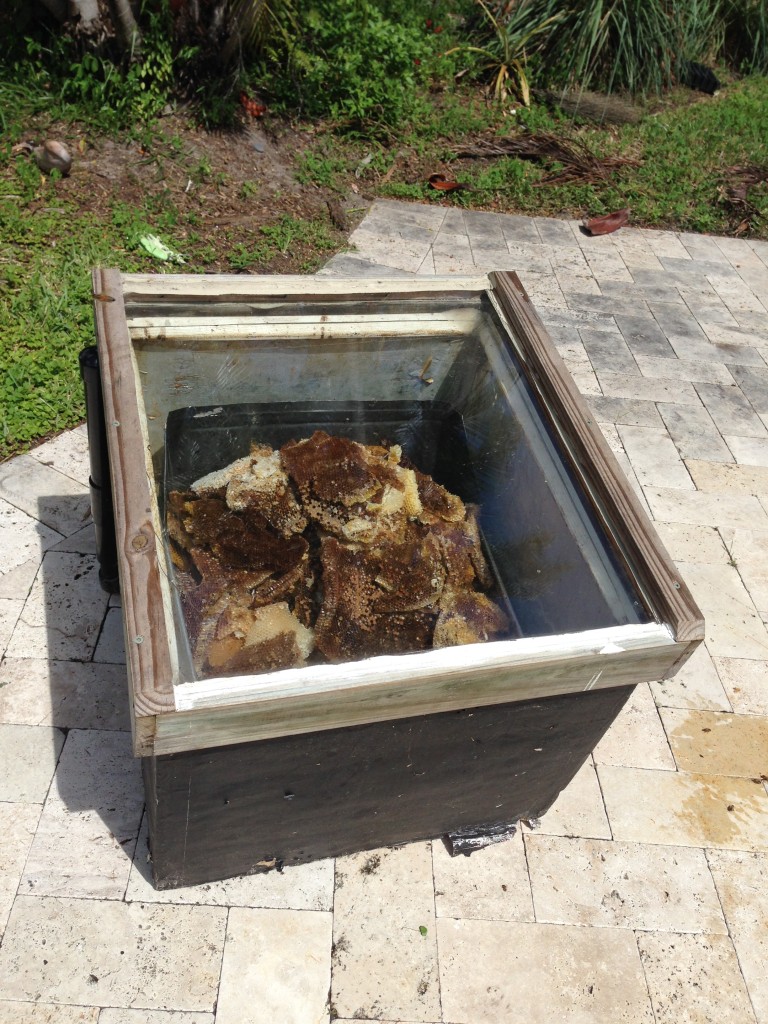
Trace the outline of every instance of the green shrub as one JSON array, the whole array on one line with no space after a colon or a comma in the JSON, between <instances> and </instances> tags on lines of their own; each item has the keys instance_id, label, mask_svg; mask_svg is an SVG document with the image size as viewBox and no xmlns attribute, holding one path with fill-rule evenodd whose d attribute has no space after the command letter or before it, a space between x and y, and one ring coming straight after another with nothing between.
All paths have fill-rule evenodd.
<instances>
[{"instance_id":1,"label":"green shrub","mask_svg":"<svg viewBox=\"0 0 768 1024\"><path fill-rule=\"evenodd\" d=\"M436 4L379 3L374 0L317 0L298 14L291 30L284 33L282 47L273 48L267 70L273 101L286 108L299 109L303 115L311 117L330 117L347 125L390 128L400 126L411 115L422 87L427 82L433 61L446 46L451 22L446 18L446 33L435 19Z\"/></svg>"}]
</instances>

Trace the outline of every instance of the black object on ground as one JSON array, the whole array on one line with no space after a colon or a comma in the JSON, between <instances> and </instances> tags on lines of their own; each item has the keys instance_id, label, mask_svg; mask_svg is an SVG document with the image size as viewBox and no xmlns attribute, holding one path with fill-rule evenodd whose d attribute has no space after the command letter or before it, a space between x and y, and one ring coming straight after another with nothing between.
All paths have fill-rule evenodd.
<instances>
[{"instance_id":1,"label":"black object on ground","mask_svg":"<svg viewBox=\"0 0 768 1024\"><path fill-rule=\"evenodd\" d=\"M93 345L81 350L79 357L80 370L85 392L87 429L90 461L90 475L89 479L92 515L96 536L96 548L99 565L99 578L102 588L110 594L119 593L119 582L113 504L100 372L97 346Z\"/></svg>"}]
</instances>

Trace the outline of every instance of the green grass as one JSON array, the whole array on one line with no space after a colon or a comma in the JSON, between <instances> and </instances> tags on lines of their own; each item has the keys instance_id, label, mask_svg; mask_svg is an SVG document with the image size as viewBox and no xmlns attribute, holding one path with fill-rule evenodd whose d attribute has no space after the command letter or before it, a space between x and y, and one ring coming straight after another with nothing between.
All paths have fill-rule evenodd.
<instances>
[{"instance_id":1,"label":"green grass","mask_svg":"<svg viewBox=\"0 0 768 1024\"><path fill-rule=\"evenodd\" d=\"M584 141L597 156L622 156L638 160L639 166L622 168L606 181L553 185L542 182L548 172L558 169L515 158L450 163L452 140L436 139L427 125L418 151L421 169L415 181L412 168L407 180L396 175L378 187L379 195L538 215L579 217L585 214L594 215L629 206L635 226L664 227L697 232L731 234L741 217L723 203L722 190L731 179L727 168L753 165L768 166L768 143L763 126L768 122L768 77L755 77L734 83L716 97L693 99L686 93L682 105L671 105L645 117L640 123L612 129L576 124L569 118L554 116L541 107L518 111L517 122L497 121L495 134L505 134L522 123L535 132L543 130ZM751 235L768 238L768 186L761 184L750 189L749 199L759 213L751 227ZM471 186L448 199L430 189L426 183L429 173L439 170ZM479 134L473 112L468 133L456 131L456 144L463 136ZM456 129L461 123L453 113Z\"/></svg>"},{"instance_id":2,"label":"green grass","mask_svg":"<svg viewBox=\"0 0 768 1024\"><path fill-rule=\"evenodd\" d=\"M23 449L35 440L79 423L83 417L83 400L77 357L80 349L94 341L90 273L92 266L115 265L124 270L137 270L146 263L130 251L124 235L114 224L108 228L58 201L54 184L41 183L38 207L32 213L27 205L17 203L6 186L5 195L0 194L0 363L4 369L0 379L0 458Z\"/></svg>"}]
</instances>

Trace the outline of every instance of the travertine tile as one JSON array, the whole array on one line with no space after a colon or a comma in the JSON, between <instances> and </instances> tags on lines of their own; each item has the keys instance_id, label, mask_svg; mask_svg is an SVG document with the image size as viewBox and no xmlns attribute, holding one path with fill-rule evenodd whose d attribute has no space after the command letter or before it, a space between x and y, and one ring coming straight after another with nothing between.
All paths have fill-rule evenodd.
<instances>
[{"instance_id":1,"label":"travertine tile","mask_svg":"<svg viewBox=\"0 0 768 1024\"><path fill-rule=\"evenodd\" d=\"M67 553L47 552L8 646L8 654L17 658L34 658L43 655L54 659L88 661L95 646L107 606L107 596L100 586L98 578L98 564L94 557Z\"/></svg>"},{"instance_id":2,"label":"travertine tile","mask_svg":"<svg viewBox=\"0 0 768 1024\"><path fill-rule=\"evenodd\" d=\"M697 297L686 297L686 303L699 324L706 331L708 325L725 325L738 326L737 320L722 300L716 294L710 299L701 299Z\"/></svg>"},{"instance_id":3,"label":"travertine tile","mask_svg":"<svg viewBox=\"0 0 768 1024\"><path fill-rule=\"evenodd\" d=\"M734 711L741 714L768 715L768 661L736 658L719 658L715 660L715 665Z\"/></svg>"},{"instance_id":4,"label":"travertine tile","mask_svg":"<svg viewBox=\"0 0 768 1024\"><path fill-rule=\"evenodd\" d=\"M512 921L534 921L530 887L521 834L519 830L513 838L473 852L470 857L461 856L451 857L442 842L435 841L432 845L436 913L440 917Z\"/></svg>"},{"instance_id":5,"label":"travertine tile","mask_svg":"<svg viewBox=\"0 0 768 1024\"><path fill-rule=\"evenodd\" d=\"M322 912L233 908L229 913L216 1017L218 1024L326 1024L329 1016L328 1000L331 977L332 914Z\"/></svg>"},{"instance_id":6,"label":"travertine tile","mask_svg":"<svg viewBox=\"0 0 768 1024\"><path fill-rule=\"evenodd\" d=\"M596 397L589 400L589 404L598 422L604 423L623 424L643 426L659 426L660 418L656 405L652 402L604 397Z\"/></svg>"},{"instance_id":7,"label":"travertine tile","mask_svg":"<svg viewBox=\"0 0 768 1024\"><path fill-rule=\"evenodd\" d=\"M90 516L90 498L87 487L68 476L38 461L30 455L21 455L0 466L0 496L7 501L62 535L68 535L81 529Z\"/></svg>"},{"instance_id":8,"label":"travertine tile","mask_svg":"<svg viewBox=\"0 0 768 1024\"><path fill-rule=\"evenodd\" d=\"M705 459L711 462L733 462L733 456L708 412L703 406L685 405L681 406L664 402L658 404L658 410L666 428L682 457L686 459Z\"/></svg>"},{"instance_id":9,"label":"travertine tile","mask_svg":"<svg viewBox=\"0 0 768 1024\"><path fill-rule=\"evenodd\" d=\"M677 293L678 302L670 302L663 299L649 302L650 309L661 329L677 351L676 342L708 342L705 335Z\"/></svg>"},{"instance_id":10,"label":"travertine tile","mask_svg":"<svg viewBox=\"0 0 768 1024\"><path fill-rule=\"evenodd\" d=\"M637 359L644 358L668 359L674 358L675 353L665 336L652 316L636 317L617 315L616 322L627 344Z\"/></svg>"},{"instance_id":11,"label":"travertine tile","mask_svg":"<svg viewBox=\"0 0 768 1024\"><path fill-rule=\"evenodd\" d=\"M432 1021L440 1018L431 851L429 844L418 843L397 849L368 852L337 859L334 913L334 949L332 999L335 1011L341 1017L377 1017L415 1021Z\"/></svg>"},{"instance_id":12,"label":"travertine tile","mask_svg":"<svg viewBox=\"0 0 768 1024\"><path fill-rule=\"evenodd\" d=\"M750 466L768 466L768 437L746 437L725 432L724 438L738 463Z\"/></svg>"},{"instance_id":13,"label":"travertine tile","mask_svg":"<svg viewBox=\"0 0 768 1024\"><path fill-rule=\"evenodd\" d=\"M755 1019L733 946L729 936L641 932L636 937L657 1024L719 1024L726 1021L741 1024L754 1024Z\"/></svg>"},{"instance_id":14,"label":"travertine tile","mask_svg":"<svg viewBox=\"0 0 768 1024\"><path fill-rule=\"evenodd\" d=\"M143 1010L119 1008L103 1008L99 1017L98 1024L214 1024L214 1017L213 1013L157 1010Z\"/></svg>"},{"instance_id":15,"label":"travertine tile","mask_svg":"<svg viewBox=\"0 0 768 1024\"><path fill-rule=\"evenodd\" d=\"M714 237L710 236L694 234L686 232L681 232L677 235L687 251L694 260L700 260L727 263L729 259L717 247Z\"/></svg>"},{"instance_id":16,"label":"travertine tile","mask_svg":"<svg viewBox=\"0 0 768 1024\"><path fill-rule=\"evenodd\" d=\"M731 706L714 662L706 648L705 644L701 644L671 679L653 682L649 685L658 707L696 708L706 710L731 711Z\"/></svg>"},{"instance_id":17,"label":"travertine tile","mask_svg":"<svg viewBox=\"0 0 768 1024\"><path fill-rule=\"evenodd\" d=\"M722 434L746 437L766 438L766 428L738 387L734 386L729 387L715 384L697 384L696 389L716 425Z\"/></svg>"},{"instance_id":18,"label":"travertine tile","mask_svg":"<svg viewBox=\"0 0 768 1024\"><path fill-rule=\"evenodd\" d=\"M618 429L622 442L639 481L643 487L657 487L694 490L694 484L674 444L664 427L652 427L620 425Z\"/></svg>"},{"instance_id":19,"label":"travertine tile","mask_svg":"<svg viewBox=\"0 0 768 1024\"><path fill-rule=\"evenodd\" d=\"M141 819L144 799L139 765L132 755L130 733L72 730L69 734L32 844L22 880L22 890L28 894L118 900L124 896Z\"/></svg>"},{"instance_id":20,"label":"travertine tile","mask_svg":"<svg viewBox=\"0 0 768 1024\"><path fill-rule=\"evenodd\" d=\"M618 337L620 333L613 317L603 313L569 309L567 310L548 310L540 311L542 321L548 330L552 327L556 328L560 327L580 329L586 327L595 330L607 331Z\"/></svg>"},{"instance_id":21,"label":"travertine tile","mask_svg":"<svg viewBox=\"0 0 768 1024\"><path fill-rule=\"evenodd\" d=\"M40 804L0 803L0 941L15 896L41 811ZM0 1022L3 1019L0 1011Z\"/></svg>"},{"instance_id":22,"label":"travertine tile","mask_svg":"<svg viewBox=\"0 0 768 1024\"><path fill-rule=\"evenodd\" d=\"M636 399L646 401L700 406L701 402L692 384L685 382L671 382L657 379L638 377L628 378L626 375L603 371L599 375L600 384L604 394L611 397Z\"/></svg>"},{"instance_id":23,"label":"travertine tile","mask_svg":"<svg viewBox=\"0 0 768 1024\"><path fill-rule=\"evenodd\" d=\"M732 309L724 302L722 303L731 315L730 322L724 323L722 317L708 316L703 316L698 320L702 330L713 344L720 346L728 346L735 355L736 351L753 349L756 342L760 343L760 332L741 327L741 313L747 310ZM738 364L739 358L734 358L734 364Z\"/></svg>"},{"instance_id":24,"label":"travertine tile","mask_svg":"<svg viewBox=\"0 0 768 1024\"><path fill-rule=\"evenodd\" d=\"M19 600L4 599L0 599L0 659L4 656L6 648L23 606L23 601Z\"/></svg>"},{"instance_id":25,"label":"travertine tile","mask_svg":"<svg viewBox=\"0 0 768 1024\"><path fill-rule=\"evenodd\" d=\"M639 376L639 371L637 363L629 348L623 338L607 334L602 331L593 331L582 327L580 334L585 347L595 371L617 372L635 376Z\"/></svg>"},{"instance_id":26,"label":"travertine tile","mask_svg":"<svg viewBox=\"0 0 768 1024\"><path fill-rule=\"evenodd\" d=\"M735 657L768 658L768 631L757 613L735 567L689 563L679 563L679 569L704 615L706 641L709 652L714 657Z\"/></svg>"},{"instance_id":27,"label":"travertine tile","mask_svg":"<svg viewBox=\"0 0 768 1024\"><path fill-rule=\"evenodd\" d=\"M29 455L42 464L54 468L60 473L70 477L87 489L89 485L90 462L87 432L85 425L63 433L30 451Z\"/></svg>"},{"instance_id":28,"label":"travertine tile","mask_svg":"<svg viewBox=\"0 0 768 1024\"><path fill-rule=\"evenodd\" d=\"M80 554L97 554L96 536L94 527L91 523L69 536L64 538L52 546L51 550L56 551L74 552Z\"/></svg>"},{"instance_id":29,"label":"travertine tile","mask_svg":"<svg viewBox=\"0 0 768 1024\"><path fill-rule=\"evenodd\" d=\"M157 902L168 904L204 904L220 906L239 906L264 909L329 911L333 908L334 862L329 859L302 865L285 867L282 872L273 871L249 876L242 876L204 884L159 891L155 889L151 881L151 867L148 861L148 832L146 815L139 836L126 895L126 900L146 903Z\"/></svg>"},{"instance_id":30,"label":"travertine tile","mask_svg":"<svg viewBox=\"0 0 768 1024\"><path fill-rule=\"evenodd\" d=\"M124 666L38 659L18 659L7 657L0 666L0 722L9 724L50 725L65 729L113 729L126 731L130 729L126 671Z\"/></svg>"},{"instance_id":31,"label":"travertine tile","mask_svg":"<svg viewBox=\"0 0 768 1024\"><path fill-rule=\"evenodd\" d=\"M115 901L53 898L18 895L10 916L0 957L0 974L4 979L4 994L8 999L32 1000L43 991L51 1002L82 1005L98 1000L99 1005L212 1011L216 1000L224 941L227 910L208 907L146 906Z\"/></svg>"},{"instance_id":32,"label":"travertine tile","mask_svg":"<svg viewBox=\"0 0 768 1024\"><path fill-rule=\"evenodd\" d=\"M532 272L538 275L547 275L552 279L553 273L553 259L554 251L552 246L543 243L519 242L507 240L507 252L514 260L519 273ZM479 241L472 239L473 254L480 248L488 248L477 244Z\"/></svg>"},{"instance_id":33,"label":"travertine tile","mask_svg":"<svg viewBox=\"0 0 768 1024\"><path fill-rule=\"evenodd\" d=\"M568 304L572 306L570 295L577 294L597 295L601 294L599 286L591 275L591 271L587 268L583 273L573 273L561 267L554 261L553 270L558 284Z\"/></svg>"},{"instance_id":34,"label":"travertine tile","mask_svg":"<svg viewBox=\"0 0 768 1024\"><path fill-rule=\"evenodd\" d=\"M418 275L429 276L434 276L436 273L434 252L430 248L416 272Z\"/></svg>"},{"instance_id":35,"label":"travertine tile","mask_svg":"<svg viewBox=\"0 0 768 1024\"><path fill-rule=\"evenodd\" d=\"M563 247L574 250L578 252L575 239L568 223L558 220L545 217L535 217L533 219L542 241L555 247L556 251L562 251Z\"/></svg>"},{"instance_id":36,"label":"travertine tile","mask_svg":"<svg viewBox=\"0 0 768 1024\"><path fill-rule=\"evenodd\" d=\"M742 392L758 414L768 414L768 366L760 367L734 366L731 371Z\"/></svg>"},{"instance_id":37,"label":"travertine tile","mask_svg":"<svg viewBox=\"0 0 768 1024\"><path fill-rule=\"evenodd\" d=\"M24 1002L16 1001L10 1002L0 1001L0 1024L96 1024L99 1017L99 1006L64 1006L43 1002Z\"/></svg>"},{"instance_id":38,"label":"travertine tile","mask_svg":"<svg viewBox=\"0 0 768 1024\"><path fill-rule=\"evenodd\" d=\"M757 1019L762 1024L768 1021L768 977L765 968L768 957L768 859L765 855L726 851L708 851L708 860L739 962Z\"/></svg>"},{"instance_id":39,"label":"travertine tile","mask_svg":"<svg viewBox=\"0 0 768 1024\"><path fill-rule=\"evenodd\" d=\"M126 661L122 610L118 608L112 608L107 611L93 656L93 662L101 663L124 665Z\"/></svg>"},{"instance_id":40,"label":"travertine tile","mask_svg":"<svg viewBox=\"0 0 768 1024\"><path fill-rule=\"evenodd\" d=\"M663 708L660 712L679 770L711 774L737 776L756 779L758 785L761 781L761 774L768 778L768 718L749 715L709 711Z\"/></svg>"},{"instance_id":41,"label":"travertine tile","mask_svg":"<svg viewBox=\"0 0 768 1024\"><path fill-rule=\"evenodd\" d=\"M768 467L753 467L729 463L718 463L688 459L685 464L696 485L697 490L711 493L761 495L768 495Z\"/></svg>"},{"instance_id":42,"label":"travertine tile","mask_svg":"<svg viewBox=\"0 0 768 1024\"><path fill-rule=\"evenodd\" d=\"M538 232L535 219L516 215L507 215L502 218L502 228L504 235L508 242L540 243L542 239Z\"/></svg>"},{"instance_id":43,"label":"travertine tile","mask_svg":"<svg viewBox=\"0 0 768 1024\"><path fill-rule=\"evenodd\" d=\"M596 376L592 371L571 371L574 382L582 395L592 395L597 396L603 394Z\"/></svg>"},{"instance_id":44,"label":"travertine tile","mask_svg":"<svg viewBox=\"0 0 768 1024\"><path fill-rule=\"evenodd\" d=\"M4 576L14 570L27 565L27 575L33 579L44 551L62 539L60 534L9 502L0 498L0 576ZM15 597L25 597L26 593L11 593L2 590L0 596L8 598ZM26 590L31 584L30 578Z\"/></svg>"},{"instance_id":45,"label":"travertine tile","mask_svg":"<svg viewBox=\"0 0 768 1024\"><path fill-rule=\"evenodd\" d=\"M40 562L36 558L32 558L0 575L0 599L18 600L25 601L29 595L35 577L40 567ZM2 534L0 534L0 557L2 557L3 549L3 543Z\"/></svg>"},{"instance_id":46,"label":"travertine tile","mask_svg":"<svg viewBox=\"0 0 768 1024\"><path fill-rule=\"evenodd\" d=\"M616 764L631 767L675 770L675 762L669 747L656 705L647 684L637 686L606 734L596 747L592 755L596 764Z\"/></svg>"},{"instance_id":47,"label":"travertine tile","mask_svg":"<svg viewBox=\"0 0 768 1024\"><path fill-rule=\"evenodd\" d=\"M649 357L637 356L637 363L644 377L672 380L730 385L734 383L733 378L724 363L714 362L704 365L700 361L686 359Z\"/></svg>"},{"instance_id":48,"label":"travertine tile","mask_svg":"<svg viewBox=\"0 0 768 1024\"><path fill-rule=\"evenodd\" d=\"M616 926L626 928L690 932L728 933L704 852L694 849L528 835L525 841L537 922L598 927Z\"/></svg>"},{"instance_id":49,"label":"travertine tile","mask_svg":"<svg viewBox=\"0 0 768 1024\"><path fill-rule=\"evenodd\" d=\"M614 838L619 841L748 850L768 850L768 793L750 780L741 778L605 766L599 766L598 773Z\"/></svg>"},{"instance_id":50,"label":"travertine tile","mask_svg":"<svg viewBox=\"0 0 768 1024\"><path fill-rule=\"evenodd\" d=\"M551 271L536 272L518 268L521 281L531 300L543 310L566 310L566 301ZM488 266L489 270L494 268Z\"/></svg>"},{"instance_id":51,"label":"travertine tile","mask_svg":"<svg viewBox=\"0 0 768 1024\"><path fill-rule=\"evenodd\" d=\"M64 740L64 735L60 730L41 726L2 724L0 728L0 800L16 803L44 803Z\"/></svg>"},{"instance_id":52,"label":"travertine tile","mask_svg":"<svg viewBox=\"0 0 768 1024\"><path fill-rule=\"evenodd\" d=\"M768 529L768 515L758 499L750 495L727 495L692 492L671 488L658 488L648 487L645 492L654 519L660 521L720 527L725 528Z\"/></svg>"},{"instance_id":53,"label":"travertine tile","mask_svg":"<svg viewBox=\"0 0 768 1024\"><path fill-rule=\"evenodd\" d=\"M653 1024L653 1017L633 933L622 929L589 929L565 926L440 919L438 924L441 988L444 1019L455 1024L517 1024L523 1016L527 1024L548 1024L559 1019L583 1024L605 1024L609 1021L625 1021L634 1024Z\"/></svg>"},{"instance_id":54,"label":"travertine tile","mask_svg":"<svg viewBox=\"0 0 768 1024\"><path fill-rule=\"evenodd\" d=\"M677 234L669 231L657 230L643 232L647 237L650 248L660 257L670 257L684 260L689 258L689 254Z\"/></svg>"},{"instance_id":55,"label":"travertine tile","mask_svg":"<svg viewBox=\"0 0 768 1024\"><path fill-rule=\"evenodd\" d=\"M768 611L768 531L746 530L737 529L724 532L724 538L730 557L736 568L756 607L762 612Z\"/></svg>"},{"instance_id":56,"label":"travertine tile","mask_svg":"<svg viewBox=\"0 0 768 1024\"><path fill-rule=\"evenodd\" d=\"M730 564L730 557L721 534L715 527L680 523L655 522L655 527L667 551L676 562L688 562L726 565Z\"/></svg>"},{"instance_id":57,"label":"travertine tile","mask_svg":"<svg viewBox=\"0 0 768 1024\"><path fill-rule=\"evenodd\" d=\"M611 838L611 832L594 766L590 758L582 767L570 783L561 793L551 808L536 824L536 831L542 834L594 838Z\"/></svg>"}]
</instances>

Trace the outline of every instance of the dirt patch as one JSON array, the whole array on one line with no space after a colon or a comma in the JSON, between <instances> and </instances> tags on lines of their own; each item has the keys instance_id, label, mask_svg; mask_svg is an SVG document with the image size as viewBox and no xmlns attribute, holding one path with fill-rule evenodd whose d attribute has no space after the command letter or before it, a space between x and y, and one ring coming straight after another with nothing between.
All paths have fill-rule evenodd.
<instances>
[{"instance_id":1,"label":"dirt patch","mask_svg":"<svg viewBox=\"0 0 768 1024\"><path fill-rule=\"evenodd\" d=\"M190 125L182 116L163 118L161 134L152 136L151 141L123 140L92 136L70 125L49 127L48 136L62 139L74 153L72 173L57 184L57 196L72 203L81 214L91 214L106 221L125 221L126 232L138 231L142 222L183 254L190 268L216 272L306 273L345 244L348 232L342 232L329 211L329 203L357 207L357 214L346 218L350 227L360 218L366 204L357 196L346 197L298 179L301 160L312 140L307 134L282 123L253 123L238 131L209 133Z\"/></svg>"}]
</instances>

